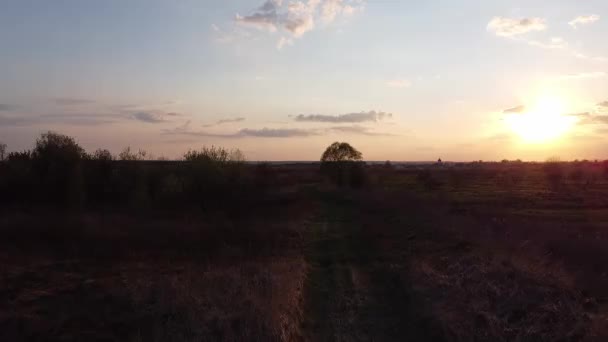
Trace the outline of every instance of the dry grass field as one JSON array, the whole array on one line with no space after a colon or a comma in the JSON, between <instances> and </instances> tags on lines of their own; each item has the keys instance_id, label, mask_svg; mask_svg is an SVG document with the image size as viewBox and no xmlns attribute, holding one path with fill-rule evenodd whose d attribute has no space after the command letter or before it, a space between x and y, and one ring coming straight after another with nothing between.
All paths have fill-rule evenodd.
<instances>
[{"instance_id":1,"label":"dry grass field","mask_svg":"<svg viewBox=\"0 0 608 342\"><path fill-rule=\"evenodd\" d=\"M103 340L152 341L318 341L322 340L363 341L433 340L438 341L601 341L608 337L608 186L601 163L560 163L558 180L553 179L547 165L516 163L463 164L397 167L376 165L366 167L366 182L359 188L335 187L319 175L318 165L265 165L250 172L265 186L244 209L222 210L222 206L201 210L194 207L169 207L90 206L62 209L44 205L5 205L0 216L0 341L60 341Z\"/></svg>"}]
</instances>

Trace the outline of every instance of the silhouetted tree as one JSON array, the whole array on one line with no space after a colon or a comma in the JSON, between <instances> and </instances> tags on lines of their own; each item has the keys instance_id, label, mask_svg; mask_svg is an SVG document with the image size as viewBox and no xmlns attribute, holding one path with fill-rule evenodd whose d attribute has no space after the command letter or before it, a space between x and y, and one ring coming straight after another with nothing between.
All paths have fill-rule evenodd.
<instances>
[{"instance_id":1,"label":"silhouetted tree","mask_svg":"<svg viewBox=\"0 0 608 342\"><path fill-rule=\"evenodd\" d=\"M123 161L139 161L146 160L148 156L148 154L145 150L141 150L141 149L136 152L132 152L130 147L127 147L123 149L119 155L119 159Z\"/></svg>"},{"instance_id":2,"label":"silhouetted tree","mask_svg":"<svg viewBox=\"0 0 608 342\"><path fill-rule=\"evenodd\" d=\"M345 142L335 142L326 149L321 158L321 162L333 162L360 161L362 158L362 154L357 150L349 144Z\"/></svg>"},{"instance_id":3,"label":"silhouetted tree","mask_svg":"<svg viewBox=\"0 0 608 342\"><path fill-rule=\"evenodd\" d=\"M73 205L83 202L83 194L81 162L86 156L84 149L78 145L74 139L68 136L49 131L43 134L37 139L35 147L32 153L33 166L48 200L70 201Z\"/></svg>"},{"instance_id":4,"label":"silhouetted tree","mask_svg":"<svg viewBox=\"0 0 608 342\"><path fill-rule=\"evenodd\" d=\"M238 149L230 150L220 147L213 146L209 147L204 147L200 150L190 150L184 154L184 160L191 162L210 162L214 163L223 164L231 162L240 162L244 161L244 156L242 152Z\"/></svg>"},{"instance_id":5,"label":"silhouetted tree","mask_svg":"<svg viewBox=\"0 0 608 342\"><path fill-rule=\"evenodd\" d=\"M0 161L4 161L6 157L6 151L7 145L3 143L0 143Z\"/></svg>"},{"instance_id":6,"label":"silhouetted tree","mask_svg":"<svg viewBox=\"0 0 608 342\"><path fill-rule=\"evenodd\" d=\"M15 151L8 154L7 159L9 162L26 161L30 161L31 159L31 151L27 150L22 152Z\"/></svg>"},{"instance_id":7,"label":"silhouetted tree","mask_svg":"<svg viewBox=\"0 0 608 342\"><path fill-rule=\"evenodd\" d=\"M361 162L362 154L348 143L344 142L333 142L324 152L321 158L321 172L330 178L336 185L349 185L355 187L361 186L366 182L365 165Z\"/></svg>"},{"instance_id":8,"label":"silhouetted tree","mask_svg":"<svg viewBox=\"0 0 608 342\"><path fill-rule=\"evenodd\" d=\"M114 158L110 151L106 149L97 149L90 157L90 159L97 161L112 161Z\"/></svg>"}]
</instances>

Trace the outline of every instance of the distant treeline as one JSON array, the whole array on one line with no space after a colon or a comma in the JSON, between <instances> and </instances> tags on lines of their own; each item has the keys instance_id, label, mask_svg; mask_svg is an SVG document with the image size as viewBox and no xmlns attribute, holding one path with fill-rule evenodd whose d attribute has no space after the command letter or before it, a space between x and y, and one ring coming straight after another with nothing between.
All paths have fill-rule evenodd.
<instances>
[{"instance_id":1,"label":"distant treeline","mask_svg":"<svg viewBox=\"0 0 608 342\"><path fill-rule=\"evenodd\" d=\"M48 131L40 136L31 150L6 154L6 145L0 143L0 203L11 205L37 205L67 208L82 208L86 206L111 206L123 208L154 208L191 207L240 211L253 209L255 205L267 197L268 190L278 188L277 166L266 163L247 163L244 154L239 150L213 146L185 152L180 161L151 160L151 156L143 150L133 151L127 147L117 156L102 148L88 154L72 137ZM321 157L320 167L312 165L296 177L288 172L281 172L287 183L319 183L326 179L340 186L361 186L366 183L365 165L361 160L361 153L348 144L336 142L328 147Z\"/></svg>"},{"instance_id":2,"label":"distant treeline","mask_svg":"<svg viewBox=\"0 0 608 342\"><path fill-rule=\"evenodd\" d=\"M132 152L128 147L115 157L107 150L99 150L88 154L73 138L52 132L40 135L32 150L6 154L3 145L0 166L0 203L23 205L52 205L62 207L81 207L87 205L129 205L134 207L195 205L205 208L230 205L236 207L263 192L271 177L265 165L246 165L243 153L237 149L231 150L214 146L186 152L182 162L162 161L147 161L148 154L143 151Z\"/></svg>"},{"instance_id":3,"label":"distant treeline","mask_svg":"<svg viewBox=\"0 0 608 342\"><path fill-rule=\"evenodd\" d=\"M36 205L69 208L95 207L150 208L196 207L205 210L217 209L240 212L247 210L255 210L255 206L269 198L268 193L277 193L281 185L307 184L318 186L325 181L341 187L356 187L404 184L401 180L413 175L415 183L430 192L448 187L457 188L476 179L486 179L503 186L514 188L532 174L540 174L552 190L564 189L566 184L590 188L601 179L608 180L608 162L588 161L563 162L555 158L543 163L526 163L519 161L457 163L413 164L403 168L390 163L366 165L362 160L362 153L347 143L336 142L330 145L321 156L320 164L282 165L267 163L247 163L244 154L238 150L213 146L185 152L181 161L153 160L146 151L125 149L117 156L101 148L89 154L71 137L52 132L41 134L31 150L6 153L6 145L0 143L0 204L24 206Z\"/></svg>"}]
</instances>

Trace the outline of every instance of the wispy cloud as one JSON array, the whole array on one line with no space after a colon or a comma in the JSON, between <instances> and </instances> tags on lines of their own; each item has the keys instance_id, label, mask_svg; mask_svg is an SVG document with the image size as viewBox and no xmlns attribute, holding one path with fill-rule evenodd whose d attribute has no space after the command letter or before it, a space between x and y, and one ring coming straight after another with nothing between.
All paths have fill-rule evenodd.
<instances>
[{"instance_id":1,"label":"wispy cloud","mask_svg":"<svg viewBox=\"0 0 608 342\"><path fill-rule=\"evenodd\" d=\"M139 121L150 123L158 123L165 122L163 115L154 113L146 112L139 112L132 114L132 118Z\"/></svg>"},{"instance_id":2,"label":"wispy cloud","mask_svg":"<svg viewBox=\"0 0 608 342\"><path fill-rule=\"evenodd\" d=\"M96 126L124 121L127 117L117 114L91 113L61 113L59 114L29 115L25 116L0 116L0 125L13 126L31 126L54 125L83 126Z\"/></svg>"},{"instance_id":3,"label":"wispy cloud","mask_svg":"<svg viewBox=\"0 0 608 342\"><path fill-rule=\"evenodd\" d=\"M547 41L532 39L528 38L526 34L532 32L545 31L548 27L545 19L536 17L519 19L500 17L494 17L486 27L487 31L494 33L496 36L505 38L531 46L544 49L558 50L562 50L569 53L576 58L597 62L607 62L608 58L600 56L590 56L571 47L567 41L560 37L553 37ZM586 17L580 20L593 20ZM579 21L577 24L583 23Z\"/></svg>"},{"instance_id":4,"label":"wispy cloud","mask_svg":"<svg viewBox=\"0 0 608 342\"><path fill-rule=\"evenodd\" d=\"M395 88L406 88L411 86L411 82L407 80L403 79L396 79L394 80L390 80L386 82L386 84L388 87Z\"/></svg>"},{"instance_id":5,"label":"wispy cloud","mask_svg":"<svg viewBox=\"0 0 608 342\"><path fill-rule=\"evenodd\" d=\"M255 129L245 128L233 133L220 133L192 130L190 128L191 124L188 122L185 124L172 129L166 129L162 130L162 134L175 135L182 135L203 137L226 138L239 138L248 137L273 138L307 137L321 134L320 131L312 129L272 128L265 127L260 129Z\"/></svg>"},{"instance_id":6,"label":"wispy cloud","mask_svg":"<svg viewBox=\"0 0 608 342\"><path fill-rule=\"evenodd\" d=\"M300 137L306 137L320 134L317 130L297 129L284 129L280 128L278 129L265 127L261 129L248 129L246 128L239 131L235 136L245 136L260 137L277 138Z\"/></svg>"},{"instance_id":7,"label":"wispy cloud","mask_svg":"<svg viewBox=\"0 0 608 342\"><path fill-rule=\"evenodd\" d=\"M350 123L373 122L377 122L388 118L392 118L393 114L384 112L368 111L370 112L351 113L333 116L331 115L311 114L307 115L302 114L295 116L295 121L302 122L318 122L341 123Z\"/></svg>"},{"instance_id":8,"label":"wispy cloud","mask_svg":"<svg viewBox=\"0 0 608 342\"><path fill-rule=\"evenodd\" d=\"M592 124L590 125L597 124L608 124L608 115L593 115L587 114L589 115L582 116L580 121L578 123L581 125L587 125Z\"/></svg>"},{"instance_id":9,"label":"wispy cloud","mask_svg":"<svg viewBox=\"0 0 608 342\"><path fill-rule=\"evenodd\" d=\"M244 128L232 133L217 132L213 132L197 130L193 130L191 122L188 121L183 124L174 128L160 130L164 135L177 135L220 138L242 138L246 137L267 138L283 138L304 137L317 136L340 133L352 135L379 136L394 136L393 134L374 131L367 127L359 126L337 126L326 128L287 128L283 127L275 128L264 127L260 129L248 128Z\"/></svg>"},{"instance_id":10,"label":"wispy cloud","mask_svg":"<svg viewBox=\"0 0 608 342\"><path fill-rule=\"evenodd\" d=\"M568 24L575 29L576 29L581 25L585 25L594 23L600 20L600 16L595 14L591 14L593 15L587 15L579 16L570 21Z\"/></svg>"},{"instance_id":11,"label":"wispy cloud","mask_svg":"<svg viewBox=\"0 0 608 342\"><path fill-rule=\"evenodd\" d=\"M522 105L507 109L506 108L503 112L503 113L508 114L517 113L521 113L525 112L526 108L525 106L520 106Z\"/></svg>"},{"instance_id":12,"label":"wispy cloud","mask_svg":"<svg viewBox=\"0 0 608 342\"><path fill-rule=\"evenodd\" d=\"M42 115L36 118L32 118L38 124L50 123L81 126L96 126L116 123L127 119L128 118L121 114L101 113L61 113L57 114L52 114Z\"/></svg>"},{"instance_id":13,"label":"wispy cloud","mask_svg":"<svg viewBox=\"0 0 608 342\"><path fill-rule=\"evenodd\" d=\"M282 35L277 42L277 48L281 49L286 46L294 44L294 40L313 30L317 27L317 23L320 22L327 25L335 21L337 18L350 16L357 12L363 11L364 7L364 0L324 0L290 1L286 3L282 0L267 0L249 15L242 15L237 13L235 17L235 22L245 27L250 27L259 30L273 33L281 31ZM217 26L213 29L220 30Z\"/></svg>"},{"instance_id":14,"label":"wispy cloud","mask_svg":"<svg viewBox=\"0 0 608 342\"><path fill-rule=\"evenodd\" d=\"M236 123L245 121L246 119L242 117L239 117L235 118L231 118L223 119L219 120L214 123L210 124L205 124L201 126L207 128L225 124Z\"/></svg>"},{"instance_id":15,"label":"wispy cloud","mask_svg":"<svg viewBox=\"0 0 608 342\"><path fill-rule=\"evenodd\" d=\"M72 106L90 104L95 103L95 101L94 100L79 98L72 98L66 97L64 98L56 98L52 99L53 102L58 105L65 106Z\"/></svg>"},{"instance_id":16,"label":"wispy cloud","mask_svg":"<svg viewBox=\"0 0 608 342\"><path fill-rule=\"evenodd\" d=\"M374 136L395 136L394 134L381 132L376 132L367 127L359 126L343 126L331 127L330 130L336 132L359 135Z\"/></svg>"},{"instance_id":17,"label":"wispy cloud","mask_svg":"<svg viewBox=\"0 0 608 342\"><path fill-rule=\"evenodd\" d=\"M173 118L182 116L181 114L173 112L169 112L147 111L134 112L130 117L135 120L148 123L161 123L169 121Z\"/></svg>"},{"instance_id":18,"label":"wispy cloud","mask_svg":"<svg viewBox=\"0 0 608 342\"><path fill-rule=\"evenodd\" d=\"M487 24L487 30L494 33L498 36L505 37L511 37L535 31L544 31L547 27L545 19L536 17L530 18L524 18L518 19L502 17L495 17Z\"/></svg>"}]
</instances>

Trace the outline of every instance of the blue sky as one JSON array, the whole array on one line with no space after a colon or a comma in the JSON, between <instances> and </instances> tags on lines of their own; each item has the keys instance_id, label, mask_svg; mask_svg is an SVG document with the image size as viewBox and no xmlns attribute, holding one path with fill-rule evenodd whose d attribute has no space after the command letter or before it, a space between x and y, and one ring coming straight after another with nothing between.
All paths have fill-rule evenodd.
<instances>
[{"instance_id":1,"label":"blue sky","mask_svg":"<svg viewBox=\"0 0 608 342\"><path fill-rule=\"evenodd\" d=\"M0 138L12 151L30 147L40 131L53 130L74 136L87 150L103 147L118 153L123 147L142 148L167 157L179 157L185 150L211 144L240 148L252 160L318 159L324 147L337 140L350 141L370 160L467 160L512 158L543 159L557 155L565 159L608 158L605 145L608 92L608 47L604 42L608 27L608 2L602 1L480 1L312 0L250 0L228 1L179 0L82 1L0 0ZM576 122L555 140L531 143L523 140L507 123L509 116L522 114L504 110L521 106L531 108L545 97L561 103L560 115L576 117Z\"/></svg>"}]
</instances>

